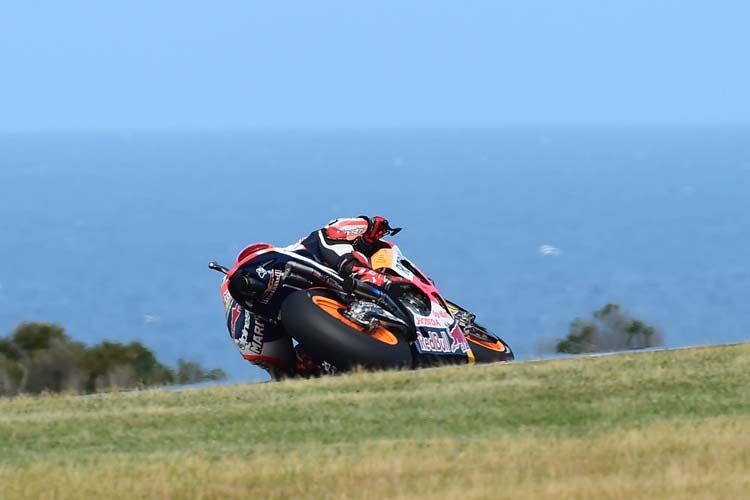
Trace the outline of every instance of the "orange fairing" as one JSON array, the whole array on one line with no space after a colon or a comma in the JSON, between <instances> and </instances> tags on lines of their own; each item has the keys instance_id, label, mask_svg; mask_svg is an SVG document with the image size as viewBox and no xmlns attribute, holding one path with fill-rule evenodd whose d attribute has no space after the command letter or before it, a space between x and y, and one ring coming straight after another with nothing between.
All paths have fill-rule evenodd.
<instances>
[{"instance_id":1,"label":"orange fairing","mask_svg":"<svg viewBox=\"0 0 750 500\"><path fill-rule=\"evenodd\" d=\"M482 346L494 351L501 352L505 352L506 348L503 342L499 341L491 342L485 341L470 335L466 335L467 340L476 344L482 345Z\"/></svg>"},{"instance_id":2,"label":"orange fairing","mask_svg":"<svg viewBox=\"0 0 750 500\"><path fill-rule=\"evenodd\" d=\"M350 327L361 332L365 332L364 327L350 320L343 315L341 311L345 309L345 305L331 298L319 295L313 295L312 300L316 305L333 317ZM368 335L382 342L395 346L398 342L397 338L389 330L379 325L373 332L366 332Z\"/></svg>"},{"instance_id":3,"label":"orange fairing","mask_svg":"<svg viewBox=\"0 0 750 500\"><path fill-rule=\"evenodd\" d=\"M394 251L390 248L386 248L379 250L372 255L371 259L371 266L373 269L392 268L394 261Z\"/></svg>"}]
</instances>

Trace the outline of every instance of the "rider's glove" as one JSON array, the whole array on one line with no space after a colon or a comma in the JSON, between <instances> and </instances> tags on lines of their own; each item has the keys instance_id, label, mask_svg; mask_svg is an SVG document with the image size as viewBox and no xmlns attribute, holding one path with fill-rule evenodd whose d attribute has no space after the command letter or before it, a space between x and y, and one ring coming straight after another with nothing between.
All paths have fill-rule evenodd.
<instances>
[{"instance_id":1,"label":"rider's glove","mask_svg":"<svg viewBox=\"0 0 750 500\"><path fill-rule=\"evenodd\" d=\"M366 216L359 216L368 221L368 228L362 236L362 238L367 244L371 244L378 240L382 239L386 234L394 235L401 231L401 228L395 228L391 227L388 220L383 217L378 215L371 218Z\"/></svg>"},{"instance_id":2,"label":"rider's glove","mask_svg":"<svg viewBox=\"0 0 750 500\"><path fill-rule=\"evenodd\" d=\"M371 244L383 237L390 228L388 220L381 216L376 216L372 218L367 218L368 222L368 227L366 231L362 236L363 239L366 243Z\"/></svg>"},{"instance_id":3,"label":"rider's glove","mask_svg":"<svg viewBox=\"0 0 750 500\"><path fill-rule=\"evenodd\" d=\"M389 278L385 274L366 268L362 267L356 268L356 266L352 275L355 278L363 282L371 284L379 288L383 288L389 282Z\"/></svg>"},{"instance_id":4,"label":"rider's glove","mask_svg":"<svg viewBox=\"0 0 750 500\"><path fill-rule=\"evenodd\" d=\"M337 266L339 273L347 279L349 285L354 286L350 279L355 279L362 282L374 285L376 287L394 293L399 292L409 281L397 276L390 276L374 270L370 268L366 258L360 253L356 251L342 256Z\"/></svg>"}]
</instances>

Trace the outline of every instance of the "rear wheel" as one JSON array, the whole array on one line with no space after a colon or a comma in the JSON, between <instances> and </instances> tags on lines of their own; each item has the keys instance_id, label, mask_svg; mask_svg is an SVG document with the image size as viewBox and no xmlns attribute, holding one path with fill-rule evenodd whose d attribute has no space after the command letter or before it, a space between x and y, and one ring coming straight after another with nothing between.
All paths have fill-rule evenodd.
<instances>
[{"instance_id":1,"label":"rear wheel","mask_svg":"<svg viewBox=\"0 0 750 500\"><path fill-rule=\"evenodd\" d=\"M364 327L348 319L343 313L347 307L334 294L321 290L301 290L290 295L283 303L281 309L281 321L287 332L299 342L310 355L319 360L324 360L345 371L355 366L370 368L412 367L412 354L409 345L394 331L380 324L370 333Z\"/></svg>"}]
</instances>

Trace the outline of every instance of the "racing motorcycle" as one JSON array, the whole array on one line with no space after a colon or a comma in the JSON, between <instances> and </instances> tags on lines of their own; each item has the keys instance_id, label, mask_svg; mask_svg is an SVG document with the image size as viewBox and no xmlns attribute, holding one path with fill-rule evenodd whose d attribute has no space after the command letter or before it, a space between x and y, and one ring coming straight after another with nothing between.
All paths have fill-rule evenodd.
<instances>
[{"instance_id":1,"label":"racing motorcycle","mask_svg":"<svg viewBox=\"0 0 750 500\"><path fill-rule=\"evenodd\" d=\"M231 270L211 261L208 267L226 275L230 294L237 302L274 321L299 343L306 353L323 366L333 367L333 371L346 371L359 366L367 369L414 368L450 363L476 363L505 362L515 359L512 350L503 340L475 321L475 315L443 297L431 280L406 258L395 243L379 240L379 248L371 257L372 268L387 275L401 277L397 290L383 289L353 278L343 278L333 270L291 249L264 244L251 245L241 253Z\"/></svg>"}]
</instances>

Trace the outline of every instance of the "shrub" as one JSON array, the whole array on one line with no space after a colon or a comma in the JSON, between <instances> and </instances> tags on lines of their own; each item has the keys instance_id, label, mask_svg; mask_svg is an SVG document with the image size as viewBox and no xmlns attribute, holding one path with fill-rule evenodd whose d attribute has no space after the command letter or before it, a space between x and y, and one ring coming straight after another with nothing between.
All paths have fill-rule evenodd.
<instances>
[{"instance_id":1,"label":"shrub","mask_svg":"<svg viewBox=\"0 0 750 500\"><path fill-rule=\"evenodd\" d=\"M26 322L19 325L10 336L10 341L16 346L28 354L40 350L48 349L53 342L65 343L70 341L63 328L55 324L40 322Z\"/></svg>"},{"instance_id":2,"label":"shrub","mask_svg":"<svg viewBox=\"0 0 750 500\"><path fill-rule=\"evenodd\" d=\"M9 339L4 339L0 338L0 395L14 395L21 391L25 385L28 372L26 365L21 362L25 360L25 353Z\"/></svg>"},{"instance_id":3,"label":"shrub","mask_svg":"<svg viewBox=\"0 0 750 500\"><path fill-rule=\"evenodd\" d=\"M90 348L69 338L61 326L49 323L26 322L19 325L7 338L0 338L0 395L13 395L25 392L31 393L68 391L77 393L84 392L94 392L119 388L145 387L171 384L177 381L186 384L209 380L221 380L227 376L222 370L204 371L197 363L179 360L177 373L157 360L153 352L138 341L127 344L105 341Z\"/></svg>"},{"instance_id":4,"label":"shrub","mask_svg":"<svg viewBox=\"0 0 750 500\"><path fill-rule=\"evenodd\" d=\"M567 353L571 354L616 351L647 348L662 345L662 334L653 326L632 317L617 304L610 303L598 310L593 312L593 319L586 319L578 318L571 323L567 338L557 341L556 348L557 353Z\"/></svg>"},{"instance_id":5,"label":"shrub","mask_svg":"<svg viewBox=\"0 0 750 500\"><path fill-rule=\"evenodd\" d=\"M22 377L22 373L20 368L17 363L0 353L0 396L7 395L12 395L16 394Z\"/></svg>"},{"instance_id":6,"label":"shrub","mask_svg":"<svg viewBox=\"0 0 750 500\"><path fill-rule=\"evenodd\" d=\"M114 342L105 341L87 350L82 362L88 373L86 388L87 392L99 391L116 387L123 388L139 386L144 387L156 385L166 385L174 382L174 374L169 368L157 361L153 353L139 342L132 342L126 345ZM125 367L130 367L126 371Z\"/></svg>"},{"instance_id":7,"label":"shrub","mask_svg":"<svg viewBox=\"0 0 750 500\"><path fill-rule=\"evenodd\" d=\"M66 391L79 392L83 389L84 370L81 362L85 353L85 348L81 343L53 339L45 349L37 349L27 354L25 365L28 372L27 379L20 391L32 393L39 393L44 391L59 392Z\"/></svg>"},{"instance_id":8,"label":"shrub","mask_svg":"<svg viewBox=\"0 0 750 500\"><path fill-rule=\"evenodd\" d=\"M215 369L208 371L204 371L202 367L197 363L179 359L176 376L176 382L179 384L192 384L205 381L218 380L222 380L226 378L226 373L220 369Z\"/></svg>"}]
</instances>

